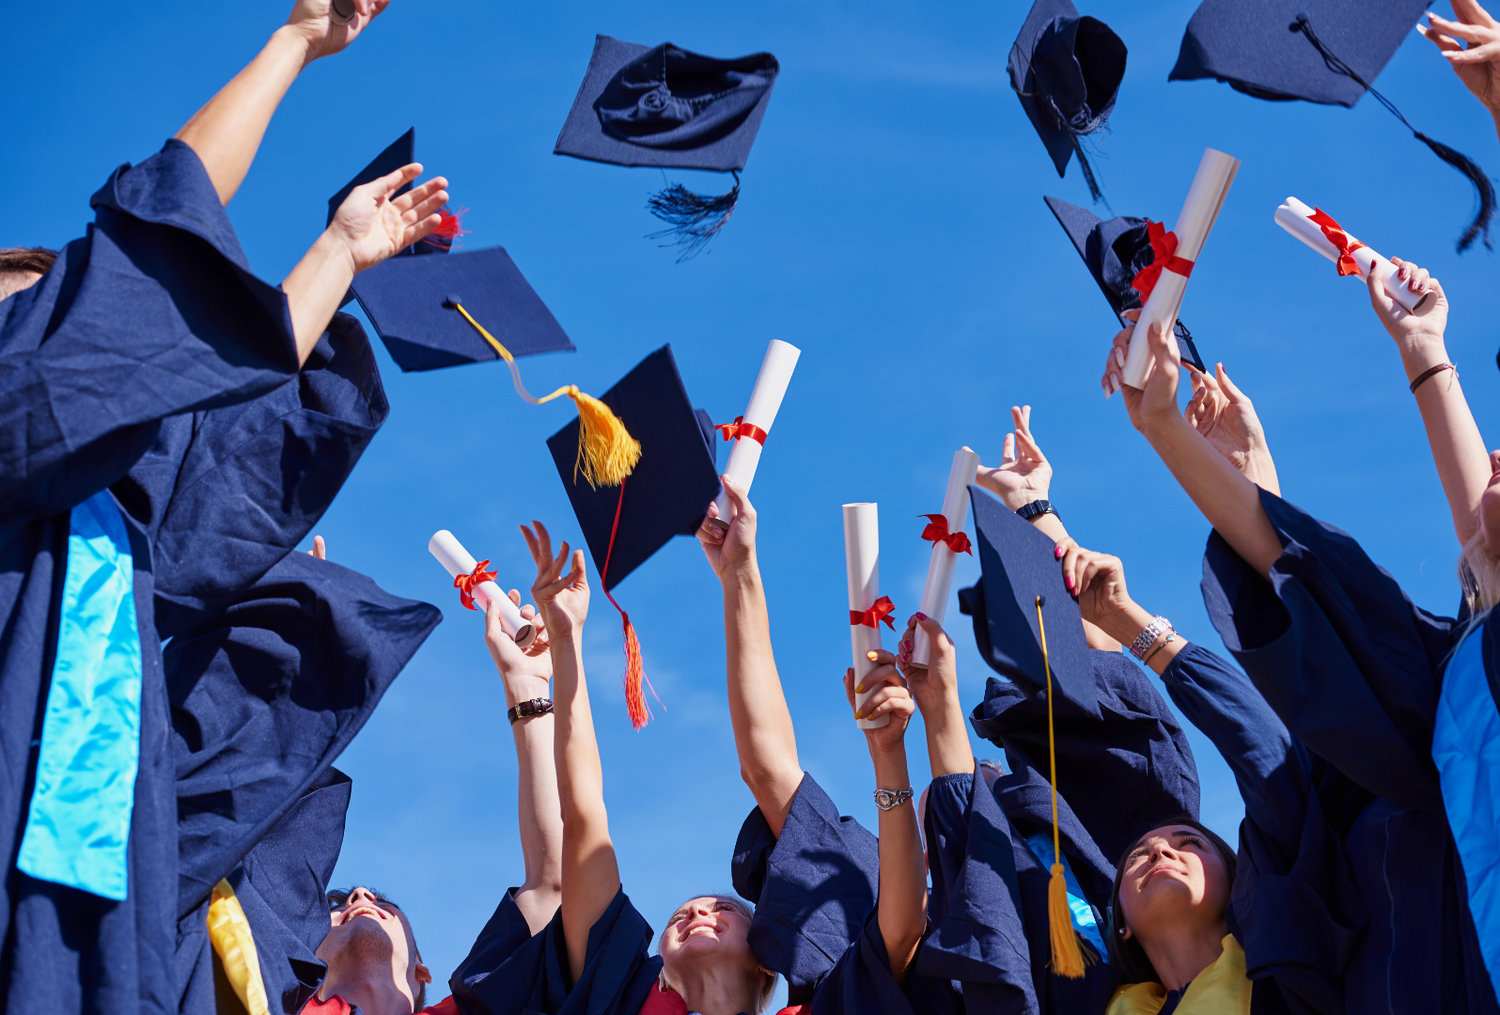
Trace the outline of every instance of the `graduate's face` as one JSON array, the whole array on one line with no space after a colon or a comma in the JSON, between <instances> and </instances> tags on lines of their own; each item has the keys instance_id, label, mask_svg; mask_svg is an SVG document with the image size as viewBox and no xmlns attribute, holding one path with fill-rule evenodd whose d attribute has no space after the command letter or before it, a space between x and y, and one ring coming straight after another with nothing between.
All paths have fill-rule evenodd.
<instances>
[{"instance_id":1,"label":"graduate's face","mask_svg":"<svg viewBox=\"0 0 1500 1015\"><path fill-rule=\"evenodd\" d=\"M1495 451L1490 453L1491 478L1481 497L1480 512L1480 524L1484 537L1485 546L1491 555L1500 556L1500 451Z\"/></svg>"},{"instance_id":2,"label":"graduate's face","mask_svg":"<svg viewBox=\"0 0 1500 1015\"><path fill-rule=\"evenodd\" d=\"M330 930L314 954L329 965L331 979L341 979L357 972L370 973L369 967L389 968L393 980L407 989L415 997L419 984L431 982L430 974L419 958L410 926L399 906L369 889L359 886L343 897L330 896Z\"/></svg>"},{"instance_id":3,"label":"graduate's face","mask_svg":"<svg viewBox=\"0 0 1500 1015\"><path fill-rule=\"evenodd\" d=\"M1170 825L1153 830L1140 839L1124 860L1119 896L1129 934L1150 939L1156 929L1181 926L1185 921L1203 924L1206 929L1222 922L1228 903L1230 887L1228 871L1215 846L1192 826Z\"/></svg>"},{"instance_id":4,"label":"graduate's face","mask_svg":"<svg viewBox=\"0 0 1500 1015\"><path fill-rule=\"evenodd\" d=\"M676 964L703 960L733 961L751 964L756 962L748 944L749 916L741 905L733 899L717 896L703 896L685 902L670 918L662 935L659 950L668 972Z\"/></svg>"}]
</instances>

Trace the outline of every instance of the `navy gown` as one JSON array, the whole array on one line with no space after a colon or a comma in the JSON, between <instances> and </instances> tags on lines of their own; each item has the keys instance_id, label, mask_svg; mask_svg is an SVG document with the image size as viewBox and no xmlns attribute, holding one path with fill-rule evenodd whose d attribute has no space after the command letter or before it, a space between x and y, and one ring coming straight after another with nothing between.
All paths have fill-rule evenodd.
<instances>
[{"instance_id":1,"label":"navy gown","mask_svg":"<svg viewBox=\"0 0 1500 1015\"><path fill-rule=\"evenodd\" d=\"M0 302L0 711L0 838L10 851L0 901L0 1005L9 1013L175 1012L179 998L173 968L176 886L176 807L169 710L159 642L152 620L153 554L147 524L123 511L121 544L128 546L140 657L139 754L125 852L128 891L120 902L28 876L15 867L39 756L36 747L52 671L72 509L95 497L112 514L120 501L108 493L152 446L165 418L249 401L285 385L299 370L286 297L253 276L204 169L189 147L170 140L162 151L135 168L121 167L91 200L97 215L86 236L69 244L39 283Z\"/></svg>"},{"instance_id":2,"label":"navy gown","mask_svg":"<svg viewBox=\"0 0 1500 1015\"><path fill-rule=\"evenodd\" d=\"M1102 1013L1119 982L1119 971L1104 960L1089 964L1082 980L1051 973L1047 894L1050 877L1052 808L1045 705L1011 683L991 677L984 700L970 718L977 732L1005 750L1008 770L990 789L978 774L943 776L931 785L925 819L932 883L931 917L934 927L918 954L916 968L921 973L959 982L968 1010L1027 1013ZM1183 729L1142 670L1121 653L1091 650L1101 718L1057 716L1058 824L1075 929L1102 959L1115 860L1137 837L1175 814L1199 812L1199 787L1196 766Z\"/></svg>"},{"instance_id":3,"label":"navy gown","mask_svg":"<svg viewBox=\"0 0 1500 1015\"><path fill-rule=\"evenodd\" d=\"M1457 621L1434 616L1413 605L1392 578L1370 560L1351 537L1263 491L1261 502L1284 547L1269 583L1250 569L1217 534L1211 535L1205 559L1203 589L1208 612L1228 648L1291 734L1341 776L1347 790L1323 802L1343 851L1353 888L1365 912L1366 924L1344 967L1346 1009L1494 1013L1500 1010L1481 955L1486 936L1477 933L1469 905L1468 890L1432 750L1448 656L1463 626ZM1488 698L1464 703L1472 711L1495 708ZM1486 626L1469 640L1476 647L1490 643Z\"/></svg>"}]
</instances>

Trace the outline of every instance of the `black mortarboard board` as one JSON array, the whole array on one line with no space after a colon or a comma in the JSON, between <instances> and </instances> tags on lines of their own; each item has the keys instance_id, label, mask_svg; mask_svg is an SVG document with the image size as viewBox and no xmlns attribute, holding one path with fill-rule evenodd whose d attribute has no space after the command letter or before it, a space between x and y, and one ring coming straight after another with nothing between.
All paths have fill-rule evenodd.
<instances>
[{"instance_id":1,"label":"black mortarboard board","mask_svg":"<svg viewBox=\"0 0 1500 1015\"><path fill-rule=\"evenodd\" d=\"M1098 718L1097 687L1078 605L1064 585L1054 541L979 487L970 487L982 576L975 586L960 591L960 611L972 617L979 654L992 669L1033 693L1045 692L1049 663L1056 707ZM1038 596L1045 625L1046 647L1045 660L1037 613Z\"/></svg>"},{"instance_id":2,"label":"black mortarboard board","mask_svg":"<svg viewBox=\"0 0 1500 1015\"><path fill-rule=\"evenodd\" d=\"M1068 235L1119 320L1125 324L1124 311L1142 307L1143 301L1131 282L1140 270L1154 262L1154 256L1148 235L1149 219L1126 216L1103 220L1088 210L1049 196L1043 198ZM1201 372L1207 371L1188 330L1179 318L1174 328L1181 352L1185 359Z\"/></svg>"},{"instance_id":3,"label":"black mortarboard board","mask_svg":"<svg viewBox=\"0 0 1500 1015\"><path fill-rule=\"evenodd\" d=\"M1060 178L1064 176L1069 160L1075 153L1093 199L1100 200L1100 191L1079 139L1103 126L1115 102L1126 68L1127 47L1107 25L1092 17L1080 16L1070 0L1036 0L1011 50L1008 62L1011 84L1048 151Z\"/></svg>"},{"instance_id":4,"label":"black mortarboard board","mask_svg":"<svg viewBox=\"0 0 1500 1015\"><path fill-rule=\"evenodd\" d=\"M1371 85L1426 10L1431 0L1297 0L1204 0L1188 23L1177 61L1168 80L1216 79L1254 97L1272 100L1299 100L1352 107L1367 90L1442 159L1462 172L1476 188L1481 206L1478 214L1459 241L1458 250L1465 250L1482 233L1488 246L1488 224L1495 208L1494 188L1482 170L1465 156L1417 131L1391 103Z\"/></svg>"},{"instance_id":5,"label":"black mortarboard board","mask_svg":"<svg viewBox=\"0 0 1500 1015\"><path fill-rule=\"evenodd\" d=\"M459 303L515 357L554 351L573 351L575 346L502 247L453 253L445 257L401 257L389 259L355 276L352 287L372 324L403 371L417 371L503 358L457 308Z\"/></svg>"},{"instance_id":6,"label":"black mortarboard board","mask_svg":"<svg viewBox=\"0 0 1500 1015\"><path fill-rule=\"evenodd\" d=\"M327 223L331 223L339 207L354 189L415 162L415 128L413 127L386 148L328 201ZM398 256L405 255L448 253L456 236L462 232L456 215L445 204L440 211L444 222L435 231L414 245L398 252ZM411 189L412 182L399 187L392 197L398 197Z\"/></svg>"},{"instance_id":7,"label":"black mortarboard board","mask_svg":"<svg viewBox=\"0 0 1500 1015\"><path fill-rule=\"evenodd\" d=\"M576 419L548 439L548 445L597 569L603 574L603 588L608 592L676 535L693 535L720 489L711 425L706 414L694 409L683 384L669 344L650 354L599 398L615 413L641 445L640 459L622 487L592 486L575 473L580 424Z\"/></svg>"},{"instance_id":8,"label":"black mortarboard board","mask_svg":"<svg viewBox=\"0 0 1500 1015\"><path fill-rule=\"evenodd\" d=\"M722 228L733 211L739 188L738 172L743 169L763 117L780 66L771 54L761 53L735 59L718 59L692 53L670 43L649 47L599 35L583 82L557 140L554 153L625 166L691 169L736 173L735 187L723 196L705 198L675 183L650 198L648 209L672 227L652 237L675 236L685 258L697 252Z\"/></svg>"}]
</instances>

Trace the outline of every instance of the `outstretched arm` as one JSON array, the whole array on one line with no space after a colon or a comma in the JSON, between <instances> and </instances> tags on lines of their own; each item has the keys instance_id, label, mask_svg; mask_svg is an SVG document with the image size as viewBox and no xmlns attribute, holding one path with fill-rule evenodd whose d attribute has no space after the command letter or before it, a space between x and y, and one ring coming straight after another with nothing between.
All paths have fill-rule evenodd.
<instances>
[{"instance_id":1,"label":"outstretched arm","mask_svg":"<svg viewBox=\"0 0 1500 1015\"><path fill-rule=\"evenodd\" d=\"M227 205L245 178L270 121L284 95L303 68L316 59L343 50L385 7L390 0L346 0L357 10L352 20L341 26L332 21L332 0L298 0L285 25L278 29L255 59L223 88L180 129L175 137L193 149L203 164L223 204Z\"/></svg>"},{"instance_id":2,"label":"outstretched arm","mask_svg":"<svg viewBox=\"0 0 1500 1015\"><path fill-rule=\"evenodd\" d=\"M932 778L953 774L973 774L975 764L968 738L968 726L959 696L956 673L956 650L951 638L938 622L920 612L911 616L899 646L898 664L905 669L912 697L923 716ZM929 663L926 667L910 665L915 630L919 626L927 633L931 647Z\"/></svg>"},{"instance_id":3,"label":"outstretched arm","mask_svg":"<svg viewBox=\"0 0 1500 1015\"><path fill-rule=\"evenodd\" d=\"M523 849L525 880L514 899L533 936L551 921L561 902L563 824L554 751L554 715L546 713L519 718L511 727L518 759L518 826ZM520 614L538 630L532 644L522 651L502 626L498 605L491 602L486 614L486 643L504 684L507 709L513 708L523 701L548 697L551 662L544 622L528 604ZM520 606L519 592L511 590L511 601Z\"/></svg>"},{"instance_id":4,"label":"outstretched arm","mask_svg":"<svg viewBox=\"0 0 1500 1015\"><path fill-rule=\"evenodd\" d=\"M555 726L554 752L563 825L561 909L571 984L583 971L590 929L608 907L621 886L603 796L602 773L581 656L582 627L587 615L589 592L581 550L571 552L571 570L565 575L562 568L570 563L570 551L565 541L554 559L548 530L536 521L534 530L521 526L539 573L532 592L547 625L554 678Z\"/></svg>"},{"instance_id":5,"label":"outstretched arm","mask_svg":"<svg viewBox=\"0 0 1500 1015\"><path fill-rule=\"evenodd\" d=\"M768 611L755 552L756 514L742 487L726 476L722 478L732 509L727 531L705 520L697 533L707 558L723 587L729 708L742 775L773 834L779 836L803 776L798 758L793 724L776 667L770 639ZM717 517L716 506L710 505L709 517Z\"/></svg>"},{"instance_id":6,"label":"outstretched arm","mask_svg":"<svg viewBox=\"0 0 1500 1015\"><path fill-rule=\"evenodd\" d=\"M1465 86L1473 93L1492 115L1500 133L1500 24L1475 0L1453 0L1454 21L1429 13L1430 27L1418 25L1418 30L1436 45Z\"/></svg>"},{"instance_id":7,"label":"outstretched arm","mask_svg":"<svg viewBox=\"0 0 1500 1015\"><path fill-rule=\"evenodd\" d=\"M869 653L876 666L856 688L853 668L845 671L846 696L856 719L890 715L887 726L864 731L871 756L877 789L906 792L905 802L879 810L879 885L877 920L893 977L898 985L903 983L926 929L928 899L926 870L903 738L916 706L891 653L882 650ZM876 688L860 711L855 695L869 688Z\"/></svg>"}]
</instances>

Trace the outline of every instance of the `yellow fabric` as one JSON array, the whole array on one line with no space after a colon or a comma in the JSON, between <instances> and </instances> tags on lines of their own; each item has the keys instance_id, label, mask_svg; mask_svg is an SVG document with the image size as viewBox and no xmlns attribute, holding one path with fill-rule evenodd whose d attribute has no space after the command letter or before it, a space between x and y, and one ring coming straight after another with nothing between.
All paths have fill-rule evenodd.
<instances>
[{"instance_id":1,"label":"yellow fabric","mask_svg":"<svg viewBox=\"0 0 1500 1015\"><path fill-rule=\"evenodd\" d=\"M1250 1015L1252 983L1247 977L1244 952L1232 934L1223 939L1223 951L1219 959L1193 979L1177 1007L1175 1015ZM1161 984L1152 982L1126 985L1118 989L1106 1011L1106 1015L1156 1015L1165 1003L1167 991Z\"/></svg>"},{"instance_id":2,"label":"yellow fabric","mask_svg":"<svg viewBox=\"0 0 1500 1015\"><path fill-rule=\"evenodd\" d=\"M1046 681L1054 860L1051 868L1048 895L1049 929L1052 971L1066 978L1078 979L1085 977L1085 958L1079 945L1078 935L1074 929L1068 902L1060 842L1056 781L1055 740L1052 703L1053 697L1050 667L1042 608L1042 598L1037 596L1036 606L1041 646L1043 650Z\"/></svg>"},{"instance_id":3,"label":"yellow fabric","mask_svg":"<svg viewBox=\"0 0 1500 1015\"><path fill-rule=\"evenodd\" d=\"M269 1006L250 925L232 888L226 880L220 880L213 890L207 917L208 931L213 948L220 960L226 977L249 1015L269 1015Z\"/></svg>"}]
</instances>

